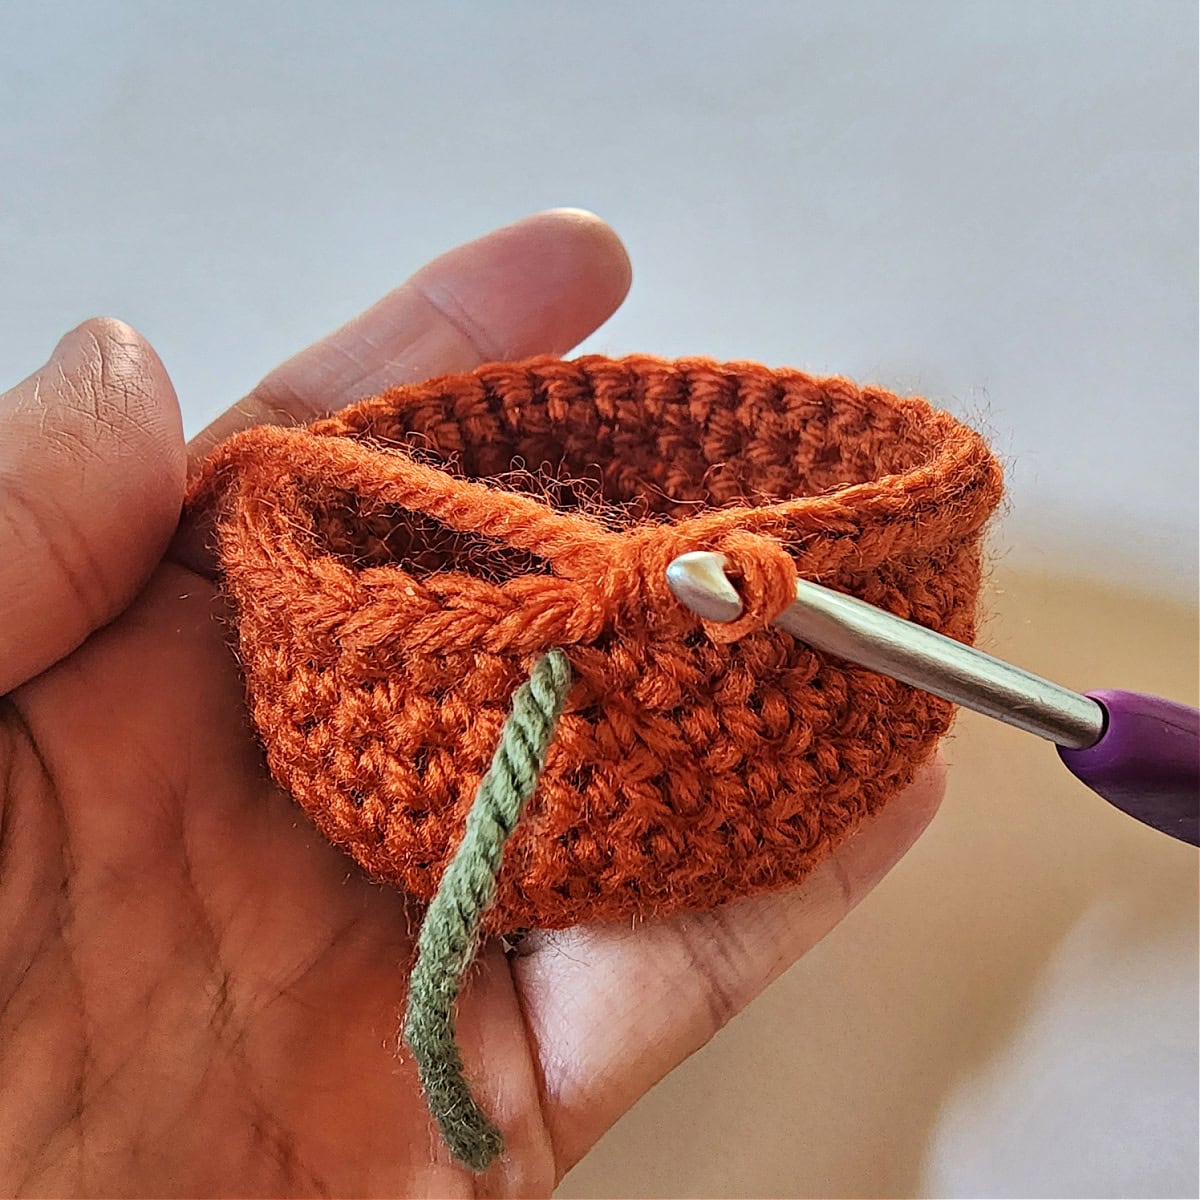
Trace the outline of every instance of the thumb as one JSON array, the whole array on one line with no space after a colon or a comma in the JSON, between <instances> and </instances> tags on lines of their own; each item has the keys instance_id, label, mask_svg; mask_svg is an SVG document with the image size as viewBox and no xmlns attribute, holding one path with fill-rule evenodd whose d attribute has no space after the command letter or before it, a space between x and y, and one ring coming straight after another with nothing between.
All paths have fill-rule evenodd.
<instances>
[{"instance_id":1,"label":"thumb","mask_svg":"<svg viewBox=\"0 0 1200 1200\"><path fill-rule=\"evenodd\" d=\"M65 336L46 365L0 398L0 696L55 663L124 609L140 589L159 560L178 521L185 480L185 451L175 391L158 357L142 337L120 321L93 318Z\"/></svg>"}]
</instances>

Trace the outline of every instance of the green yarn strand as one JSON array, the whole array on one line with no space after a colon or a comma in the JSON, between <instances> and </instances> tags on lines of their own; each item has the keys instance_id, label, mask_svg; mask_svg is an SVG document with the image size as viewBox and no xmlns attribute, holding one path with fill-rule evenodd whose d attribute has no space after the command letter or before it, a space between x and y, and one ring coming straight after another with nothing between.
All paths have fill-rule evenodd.
<instances>
[{"instance_id":1,"label":"green yarn strand","mask_svg":"<svg viewBox=\"0 0 1200 1200\"><path fill-rule=\"evenodd\" d=\"M454 1028L455 1004L479 943L482 919L495 897L505 845L537 783L571 683L570 665L562 651L552 650L535 662L528 680L517 689L490 766L480 784L466 819L463 839L447 867L419 931L417 960L411 975L403 1033L414 1054L428 1103L455 1158L476 1172L482 1172L503 1149L503 1136L474 1100L466 1080Z\"/></svg>"}]
</instances>

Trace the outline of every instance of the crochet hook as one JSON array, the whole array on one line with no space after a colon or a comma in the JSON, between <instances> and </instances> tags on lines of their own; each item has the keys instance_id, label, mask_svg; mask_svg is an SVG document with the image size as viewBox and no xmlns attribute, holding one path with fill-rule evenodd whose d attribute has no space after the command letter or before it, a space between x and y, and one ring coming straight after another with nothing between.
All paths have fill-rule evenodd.
<instances>
[{"instance_id":1,"label":"crochet hook","mask_svg":"<svg viewBox=\"0 0 1200 1200\"><path fill-rule=\"evenodd\" d=\"M1200 711L1163 698L1115 689L1080 694L913 622L816 583L797 578L794 601L772 622L806 644L1054 742L1065 766L1090 789L1132 817L1179 840L1197 846L1200 800ZM743 610L742 600L726 572L727 559L719 553L698 550L677 557L667 567L667 582L678 600L700 617L718 622L735 620Z\"/></svg>"}]
</instances>

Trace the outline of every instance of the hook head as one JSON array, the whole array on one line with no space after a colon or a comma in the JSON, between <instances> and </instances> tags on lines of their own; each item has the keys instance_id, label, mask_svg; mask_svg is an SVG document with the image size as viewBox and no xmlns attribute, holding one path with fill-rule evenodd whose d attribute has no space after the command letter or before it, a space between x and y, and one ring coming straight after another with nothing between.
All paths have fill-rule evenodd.
<instances>
[{"instance_id":1,"label":"hook head","mask_svg":"<svg viewBox=\"0 0 1200 1200\"><path fill-rule=\"evenodd\" d=\"M724 555L709 551L695 551L682 554L671 561L666 570L667 583L676 598L686 607L701 618L719 622L728 622L737 619L743 613L743 604L737 591L726 575L727 560Z\"/></svg>"}]
</instances>

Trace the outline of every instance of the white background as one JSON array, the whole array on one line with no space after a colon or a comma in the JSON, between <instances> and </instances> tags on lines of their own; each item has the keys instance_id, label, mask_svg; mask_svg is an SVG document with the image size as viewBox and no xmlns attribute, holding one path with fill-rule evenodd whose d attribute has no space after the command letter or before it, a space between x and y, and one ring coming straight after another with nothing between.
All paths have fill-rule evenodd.
<instances>
[{"instance_id":1,"label":"white background","mask_svg":"<svg viewBox=\"0 0 1200 1200\"><path fill-rule=\"evenodd\" d=\"M1194 702L1197 475L1196 17L1191 3L707 3L17 3L0 1L0 371L13 381L42 361L62 331L95 312L127 318L156 345L175 379L193 432L280 359L372 301L433 253L536 208L574 204L599 211L628 242L637 278L628 304L588 345L604 352L704 353L835 372L925 394L985 427L1010 465L1010 511L998 536L992 645L1080 686L1153 686ZM1196 1195L1195 857L1069 795L1071 822L1057 820L1059 777L1020 772L1044 747L964 721L951 802L925 842L857 916L685 1069L705 1090L668 1081L564 1184L563 1194ZM936 977L939 1021L913 1023Z\"/></svg>"}]
</instances>

